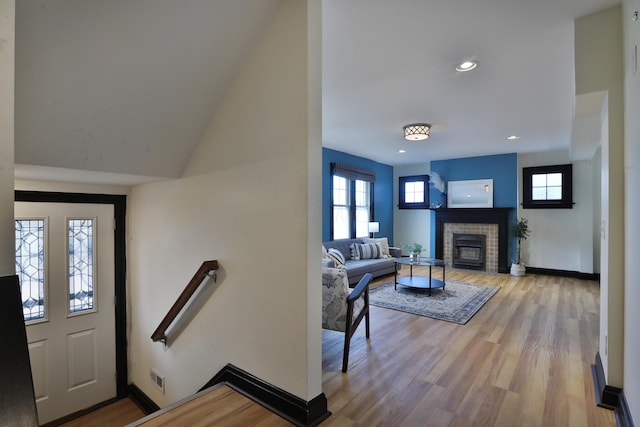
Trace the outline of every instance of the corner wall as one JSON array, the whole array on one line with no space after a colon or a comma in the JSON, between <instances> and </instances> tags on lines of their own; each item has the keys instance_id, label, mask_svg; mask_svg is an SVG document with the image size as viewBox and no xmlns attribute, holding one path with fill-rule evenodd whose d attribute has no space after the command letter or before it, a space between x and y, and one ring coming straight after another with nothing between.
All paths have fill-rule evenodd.
<instances>
[{"instance_id":1,"label":"corner wall","mask_svg":"<svg viewBox=\"0 0 640 427\"><path fill-rule=\"evenodd\" d=\"M399 199L399 178L403 176L419 175L430 174L430 165L426 163L421 165L399 166L394 168L393 185L394 233L394 246L399 247L405 244L418 243L422 244L424 251L423 255L429 257L435 257L432 240L436 239L432 231L432 227L431 210L425 209L398 209Z\"/></svg>"},{"instance_id":2,"label":"corner wall","mask_svg":"<svg viewBox=\"0 0 640 427\"><path fill-rule=\"evenodd\" d=\"M528 219L531 235L523 244L523 253L527 266L584 273L589 274L594 273L594 193L594 189L597 189L591 160L571 162L568 150L559 150L546 152L522 154L518 156L518 172L520 186L523 167L544 166L572 163L573 167L573 198L574 204L572 209L521 209L522 195L520 190L518 209L518 216Z\"/></svg>"},{"instance_id":3,"label":"corner wall","mask_svg":"<svg viewBox=\"0 0 640 427\"><path fill-rule=\"evenodd\" d=\"M624 144L623 54L622 43L621 6L616 6L575 20L575 67L576 95L604 91L608 92L606 109L603 113L607 119L603 124L603 134L601 146L601 264L600 353L608 385L623 388L624 320L624 295L625 267L624 256L625 234L624 223L625 219Z\"/></svg>"},{"instance_id":4,"label":"corner wall","mask_svg":"<svg viewBox=\"0 0 640 427\"><path fill-rule=\"evenodd\" d=\"M15 63L15 0L0 0L0 277L7 276L15 274L15 256L14 193L13 185L14 175L14 95L15 77L14 73Z\"/></svg>"},{"instance_id":5,"label":"corner wall","mask_svg":"<svg viewBox=\"0 0 640 427\"><path fill-rule=\"evenodd\" d=\"M129 226L130 380L162 407L195 392L228 362L307 401L321 394L320 193L310 194L321 182L319 163L320 148L318 100L313 98L319 94L319 75L310 71L308 65L319 62L318 33L309 38L308 30L319 31L320 8L311 1L283 0L260 41L246 61L213 118L182 179L137 186L132 191ZM220 266L217 283L209 282L202 290L194 308L189 310L182 323L170 330L168 348L148 338L202 262L209 259L218 259ZM150 367L166 377L166 388L164 394L153 385L149 378ZM260 137L237 131L248 123L261 130Z\"/></svg>"},{"instance_id":6,"label":"corner wall","mask_svg":"<svg viewBox=\"0 0 640 427\"><path fill-rule=\"evenodd\" d=\"M640 192L638 186L640 182L640 115L640 74L638 70L638 59L635 53L640 45L640 21L632 19L634 11L640 10L640 0L623 0L622 20L624 32L625 80L625 148L624 152L625 162L625 236L625 276L624 299L624 368L623 379L624 391L631 413L635 418L636 425L640 424L640 364L640 334L637 329L640 324L640 311L637 306L640 299L640 287L637 282L640 275L640 225L637 220L640 216Z\"/></svg>"}]
</instances>

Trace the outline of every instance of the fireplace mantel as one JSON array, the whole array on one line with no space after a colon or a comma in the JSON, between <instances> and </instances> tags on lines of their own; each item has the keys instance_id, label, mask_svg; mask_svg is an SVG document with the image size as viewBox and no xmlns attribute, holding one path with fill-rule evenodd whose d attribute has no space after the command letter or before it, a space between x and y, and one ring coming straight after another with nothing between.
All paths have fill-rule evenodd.
<instances>
[{"instance_id":1,"label":"fireplace mantel","mask_svg":"<svg viewBox=\"0 0 640 427\"><path fill-rule=\"evenodd\" d=\"M509 215L513 208L440 208L432 210L435 212L435 240L436 258L443 259L444 253L444 244L443 239L445 223L471 223L494 224L498 224L498 273L509 273L509 268L508 259L509 255L508 250L508 234Z\"/></svg>"}]
</instances>

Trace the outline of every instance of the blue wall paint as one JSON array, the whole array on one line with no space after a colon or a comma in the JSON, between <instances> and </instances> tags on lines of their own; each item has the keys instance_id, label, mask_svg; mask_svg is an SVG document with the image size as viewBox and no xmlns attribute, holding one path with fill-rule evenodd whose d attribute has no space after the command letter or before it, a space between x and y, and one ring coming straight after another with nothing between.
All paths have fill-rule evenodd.
<instances>
[{"instance_id":1,"label":"blue wall paint","mask_svg":"<svg viewBox=\"0 0 640 427\"><path fill-rule=\"evenodd\" d=\"M375 220L380 222L380 230L375 236L388 237L391 243L393 240L393 167L364 158L325 148L323 148L322 169L322 240L325 241L331 240L330 231L331 209L331 178L330 163L334 162L347 164L356 167L375 171L376 175L376 179L374 187L374 212Z\"/></svg>"},{"instance_id":2,"label":"blue wall paint","mask_svg":"<svg viewBox=\"0 0 640 427\"><path fill-rule=\"evenodd\" d=\"M518 176L517 153L506 154L435 161L431 161L431 171L437 173L444 183L445 193L447 189L447 181L486 179L494 179L494 207L509 207L514 208L509 217L510 224L516 220L518 197L517 190ZM443 195L432 186L430 196L432 201L438 201L443 199ZM431 231L435 237L435 213L432 212ZM511 242L510 251L513 257L515 249L515 242ZM435 242L432 238L431 251L435 254Z\"/></svg>"}]
</instances>

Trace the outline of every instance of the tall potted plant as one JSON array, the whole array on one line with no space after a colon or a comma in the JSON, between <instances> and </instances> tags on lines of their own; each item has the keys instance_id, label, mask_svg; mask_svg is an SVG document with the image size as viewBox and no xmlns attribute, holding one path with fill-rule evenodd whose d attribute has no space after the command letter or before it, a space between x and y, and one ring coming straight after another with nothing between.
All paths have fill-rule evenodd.
<instances>
[{"instance_id":1,"label":"tall potted plant","mask_svg":"<svg viewBox=\"0 0 640 427\"><path fill-rule=\"evenodd\" d=\"M525 276L525 267L521 259L521 244L523 240L526 240L530 233L530 230L528 224L528 220L525 218L521 218L515 222L511 228L511 233L513 237L517 239L516 258L512 263L511 270L511 275L516 276Z\"/></svg>"}]
</instances>

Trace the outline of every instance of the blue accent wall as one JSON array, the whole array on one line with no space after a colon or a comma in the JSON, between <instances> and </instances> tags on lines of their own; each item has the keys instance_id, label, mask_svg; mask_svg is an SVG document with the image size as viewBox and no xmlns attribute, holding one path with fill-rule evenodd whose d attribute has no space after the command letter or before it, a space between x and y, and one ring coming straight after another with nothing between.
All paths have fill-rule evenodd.
<instances>
[{"instance_id":1,"label":"blue accent wall","mask_svg":"<svg viewBox=\"0 0 640 427\"><path fill-rule=\"evenodd\" d=\"M330 164L333 162L341 163L364 169L373 170L376 174L376 179L374 187L374 219L380 223L380 231L376 233L376 237L388 237L391 243L393 240L393 167L385 164L376 162L365 158L352 155L334 150L323 148L322 169L322 240L325 241L331 240L330 230L331 228L331 175Z\"/></svg>"},{"instance_id":2,"label":"blue accent wall","mask_svg":"<svg viewBox=\"0 0 640 427\"><path fill-rule=\"evenodd\" d=\"M447 191L447 181L486 179L493 179L494 185L494 207L510 207L514 209L509 216L510 224L514 222L517 214L518 192L517 194L518 176L517 153L464 158L436 161L431 162L431 173L436 172L444 183L444 190ZM430 201L446 200L446 196L431 186L430 191ZM431 231L435 236L435 213L432 212ZM511 243L509 248L512 255L515 250L515 243ZM431 249L435 254L435 242L432 238Z\"/></svg>"}]
</instances>

